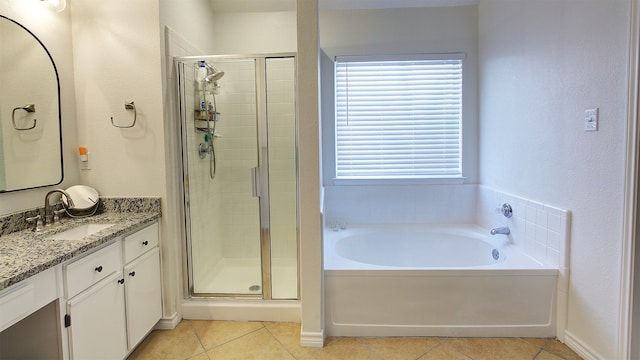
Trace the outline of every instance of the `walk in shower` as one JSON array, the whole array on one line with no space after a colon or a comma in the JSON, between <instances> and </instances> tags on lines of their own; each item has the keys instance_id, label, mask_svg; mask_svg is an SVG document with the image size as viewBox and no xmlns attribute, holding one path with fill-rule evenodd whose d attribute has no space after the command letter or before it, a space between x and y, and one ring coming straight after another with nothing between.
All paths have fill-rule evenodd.
<instances>
[{"instance_id":1,"label":"walk in shower","mask_svg":"<svg viewBox=\"0 0 640 360\"><path fill-rule=\"evenodd\" d=\"M298 299L298 250L295 79L295 58L292 53L264 56L221 56L185 57L176 59L178 77L182 148L188 290L191 297L237 297L270 300Z\"/></svg>"}]
</instances>

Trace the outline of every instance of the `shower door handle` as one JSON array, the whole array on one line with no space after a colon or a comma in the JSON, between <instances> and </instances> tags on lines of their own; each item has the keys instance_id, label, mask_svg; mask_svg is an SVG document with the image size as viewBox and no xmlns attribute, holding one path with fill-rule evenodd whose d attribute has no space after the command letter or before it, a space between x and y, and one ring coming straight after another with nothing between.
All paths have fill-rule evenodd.
<instances>
[{"instance_id":1,"label":"shower door handle","mask_svg":"<svg viewBox=\"0 0 640 360\"><path fill-rule=\"evenodd\" d=\"M258 179L259 173L259 168L254 166L251 170L252 188L252 193L253 197L258 197L260 196L259 191L259 177Z\"/></svg>"}]
</instances>

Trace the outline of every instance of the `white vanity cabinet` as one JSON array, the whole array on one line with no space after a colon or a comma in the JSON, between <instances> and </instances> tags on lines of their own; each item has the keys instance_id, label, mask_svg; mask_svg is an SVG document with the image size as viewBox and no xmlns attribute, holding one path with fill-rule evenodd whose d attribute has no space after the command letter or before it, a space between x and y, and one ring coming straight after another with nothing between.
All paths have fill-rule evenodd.
<instances>
[{"instance_id":1,"label":"white vanity cabinet","mask_svg":"<svg viewBox=\"0 0 640 360\"><path fill-rule=\"evenodd\" d=\"M127 318L127 329L129 349L133 347L143 338L162 316L160 269L160 263L158 243L158 223L154 224L124 238L124 252L126 264L124 269Z\"/></svg>"},{"instance_id":2,"label":"white vanity cabinet","mask_svg":"<svg viewBox=\"0 0 640 360\"><path fill-rule=\"evenodd\" d=\"M64 319L68 329L70 358L75 359L123 359L130 351L153 327L162 316L161 295L160 262L158 243L158 223L155 222L89 255L64 265L63 272L67 297L67 314Z\"/></svg>"}]
</instances>

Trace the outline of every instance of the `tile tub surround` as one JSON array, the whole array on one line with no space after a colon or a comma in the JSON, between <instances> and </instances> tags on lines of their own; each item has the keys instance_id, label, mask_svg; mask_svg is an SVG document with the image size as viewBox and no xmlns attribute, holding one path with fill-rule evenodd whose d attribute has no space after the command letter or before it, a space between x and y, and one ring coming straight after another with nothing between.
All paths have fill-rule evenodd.
<instances>
[{"instance_id":1,"label":"tile tub surround","mask_svg":"<svg viewBox=\"0 0 640 360\"><path fill-rule=\"evenodd\" d=\"M477 224L487 229L503 226L509 226L512 234L507 238L517 246L523 249L530 256L542 263L562 270L569 267L569 260L568 246L570 231L570 211L556 206L506 193L484 186L478 186L478 212ZM498 210L503 203L508 203L512 206L513 214L511 218L506 218Z\"/></svg>"},{"instance_id":2,"label":"tile tub surround","mask_svg":"<svg viewBox=\"0 0 640 360\"><path fill-rule=\"evenodd\" d=\"M2 229L20 229L9 233L0 233L0 291L27 278L108 242L139 227L159 219L161 215L159 198L101 198L103 204L99 214L81 219L71 219L64 217L60 223L47 228L38 234L28 229L34 225L26 223L26 217L33 216L28 214L37 214L39 209L28 210L22 213L11 214L0 219ZM46 238L56 233L62 232L79 225L89 223L108 223L114 225L100 232L87 237L81 240L51 240ZM10 221L24 221L25 224L3 226Z\"/></svg>"}]
</instances>

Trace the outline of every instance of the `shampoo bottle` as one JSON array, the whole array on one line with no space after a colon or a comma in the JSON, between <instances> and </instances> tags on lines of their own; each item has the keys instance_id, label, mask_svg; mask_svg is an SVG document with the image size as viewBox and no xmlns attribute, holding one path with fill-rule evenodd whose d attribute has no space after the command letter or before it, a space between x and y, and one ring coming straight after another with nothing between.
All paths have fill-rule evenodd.
<instances>
[{"instance_id":1,"label":"shampoo bottle","mask_svg":"<svg viewBox=\"0 0 640 360\"><path fill-rule=\"evenodd\" d=\"M205 61L199 61L199 65L197 69L196 78L196 82L200 84L201 86L204 84L204 80L207 75L207 70Z\"/></svg>"}]
</instances>

